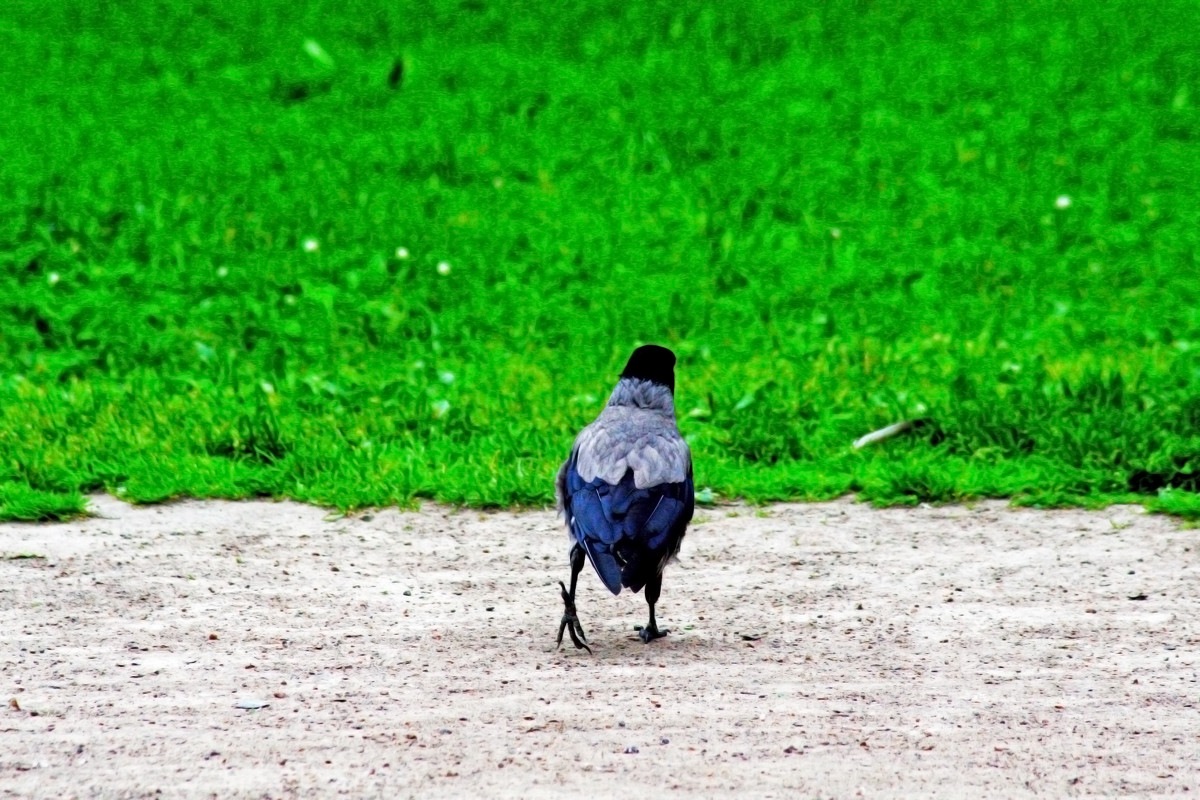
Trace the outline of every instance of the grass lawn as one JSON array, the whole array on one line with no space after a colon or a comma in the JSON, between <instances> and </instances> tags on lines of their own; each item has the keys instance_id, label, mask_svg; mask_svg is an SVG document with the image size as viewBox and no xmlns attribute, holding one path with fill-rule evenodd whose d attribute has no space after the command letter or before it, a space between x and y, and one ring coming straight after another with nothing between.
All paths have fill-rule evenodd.
<instances>
[{"instance_id":1,"label":"grass lawn","mask_svg":"<svg viewBox=\"0 0 1200 800\"><path fill-rule=\"evenodd\" d=\"M545 504L575 431L597 413L630 349L648 341L679 353L677 403L701 487L754 500L831 497L851 490L881 504L1007 496L1032 504L1094 503L1137 498L1160 510L1200 514L1200 7L1190 0L1026 2L558 2L88 2L5 1L0 17L0 518L50 519L80 511L83 492L100 489L143 503L179 496L285 496L346 508L431 498L474 505ZM856 452L849 443L866 432L909 417L930 421L912 434Z\"/></svg>"}]
</instances>

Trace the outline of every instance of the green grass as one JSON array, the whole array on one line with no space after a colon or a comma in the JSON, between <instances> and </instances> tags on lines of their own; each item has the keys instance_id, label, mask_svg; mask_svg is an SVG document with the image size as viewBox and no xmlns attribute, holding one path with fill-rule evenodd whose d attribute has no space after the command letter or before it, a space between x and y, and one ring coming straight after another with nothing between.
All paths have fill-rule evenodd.
<instances>
[{"instance_id":1,"label":"green grass","mask_svg":"<svg viewBox=\"0 0 1200 800\"><path fill-rule=\"evenodd\" d=\"M1152 498L1153 507L1200 517L1200 7L1189 0L880 3L454 2L7 2L0 16L0 518L52 518L80 511L84 492L103 489L140 503L179 497L287 496L343 508L432 498L475 505L544 504L575 431L595 415L631 347L653 340L680 353L678 404L701 486L752 499L832 497L850 490L881 504L1002 496L1040 505ZM849 442L869 430L913 416L933 420L915 434L855 453Z\"/></svg>"}]
</instances>

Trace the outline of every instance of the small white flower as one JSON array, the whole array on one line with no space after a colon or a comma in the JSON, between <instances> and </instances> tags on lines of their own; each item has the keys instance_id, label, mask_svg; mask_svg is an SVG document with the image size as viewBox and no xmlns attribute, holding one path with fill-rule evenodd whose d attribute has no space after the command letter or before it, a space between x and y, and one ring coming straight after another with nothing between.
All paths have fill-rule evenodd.
<instances>
[{"instance_id":1,"label":"small white flower","mask_svg":"<svg viewBox=\"0 0 1200 800\"><path fill-rule=\"evenodd\" d=\"M843 232L838 228L831 228L829 232L830 237L836 240L841 238Z\"/></svg>"},{"instance_id":2,"label":"small white flower","mask_svg":"<svg viewBox=\"0 0 1200 800\"><path fill-rule=\"evenodd\" d=\"M395 252L396 258L401 260L409 258L409 252L407 248L403 247L398 247Z\"/></svg>"},{"instance_id":3,"label":"small white flower","mask_svg":"<svg viewBox=\"0 0 1200 800\"><path fill-rule=\"evenodd\" d=\"M307 252L314 252L318 251L320 246L318 240L310 238L303 241L303 249Z\"/></svg>"},{"instance_id":4,"label":"small white flower","mask_svg":"<svg viewBox=\"0 0 1200 800\"><path fill-rule=\"evenodd\" d=\"M275 393L275 389L272 383L264 381L259 384L261 389L265 394L270 395Z\"/></svg>"},{"instance_id":5,"label":"small white flower","mask_svg":"<svg viewBox=\"0 0 1200 800\"><path fill-rule=\"evenodd\" d=\"M433 403L432 406L433 413L435 418L439 418L445 415L450 410L450 405L448 401L444 400L438 400Z\"/></svg>"},{"instance_id":6,"label":"small white flower","mask_svg":"<svg viewBox=\"0 0 1200 800\"><path fill-rule=\"evenodd\" d=\"M229 273L229 269L225 266L220 266L216 271L217 276L222 278L227 277Z\"/></svg>"},{"instance_id":7,"label":"small white flower","mask_svg":"<svg viewBox=\"0 0 1200 800\"><path fill-rule=\"evenodd\" d=\"M439 380L443 383L448 385L453 383L455 379L455 373L448 371L440 371L439 374Z\"/></svg>"},{"instance_id":8,"label":"small white flower","mask_svg":"<svg viewBox=\"0 0 1200 800\"><path fill-rule=\"evenodd\" d=\"M439 274L444 276L450 274L451 270L451 264L447 261L442 261L437 264L436 269Z\"/></svg>"},{"instance_id":9,"label":"small white flower","mask_svg":"<svg viewBox=\"0 0 1200 800\"><path fill-rule=\"evenodd\" d=\"M304 49L307 54L315 60L327 67L334 67L334 61L327 51L314 39L306 39L303 44Z\"/></svg>"},{"instance_id":10,"label":"small white flower","mask_svg":"<svg viewBox=\"0 0 1200 800\"><path fill-rule=\"evenodd\" d=\"M48 275L48 281L51 286L55 285L59 282L61 278L59 274L55 272L53 272Z\"/></svg>"},{"instance_id":11,"label":"small white flower","mask_svg":"<svg viewBox=\"0 0 1200 800\"><path fill-rule=\"evenodd\" d=\"M1063 209L1070 207L1072 200L1070 196L1063 194L1065 195L1060 195L1056 198L1055 203L1056 208Z\"/></svg>"}]
</instances>

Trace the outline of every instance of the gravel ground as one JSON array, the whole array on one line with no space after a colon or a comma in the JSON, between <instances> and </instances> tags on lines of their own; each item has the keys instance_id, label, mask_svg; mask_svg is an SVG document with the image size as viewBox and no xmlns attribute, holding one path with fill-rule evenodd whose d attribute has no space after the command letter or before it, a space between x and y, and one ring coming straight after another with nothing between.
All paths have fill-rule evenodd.
<instances>
[{"instance_id":1,"label":"gravel ground","mask_svg":"<svg viewBox=\"0 0 1200 800\"><path fill-rule=\"evenodd\" d=\"M553 647L561 607L556 581L567 576L565 532L551 512L483 513L427 505L421 512L382 511L329 521L321 509L291 503L190 501L138 509L99 495L94 518L60 525L0 525L0 797L306 797L621 796L638 789L669 797L943 797L1200 796L1200 533L1128 505L1097 512L1013 510L1003 504L880 510L852 502L703 509L685 541L680 562L669 567L658 616L672 635L644 646L632 628L646 618L641 596L610 597L589 569L580 577L579 614L595 653Z\"/></svg>"}]
</instances>

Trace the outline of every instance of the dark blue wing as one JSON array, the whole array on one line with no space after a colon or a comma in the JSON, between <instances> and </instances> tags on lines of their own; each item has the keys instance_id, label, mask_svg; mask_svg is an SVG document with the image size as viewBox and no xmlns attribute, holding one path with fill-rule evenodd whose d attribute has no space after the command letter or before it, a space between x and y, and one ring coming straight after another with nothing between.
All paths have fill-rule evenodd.
<instances>
[{"instance_id":1,"label":"dark blue wing","mask_svg":"<svg viewBox=\"0 0 1200 800\"><path fill-rule=\"evenodd\" d=\"M670 557L676 554L694 510L694 488L690 470L686 481L639 489L634 485L634 472L630 469L615 486L600 479L586 482L579 476L573 454L566 467L564 506L572 534L584 548L599 577L613 594L619 594L623 585L636 593L663 568Z\"/></svg>"}]
</instances>

